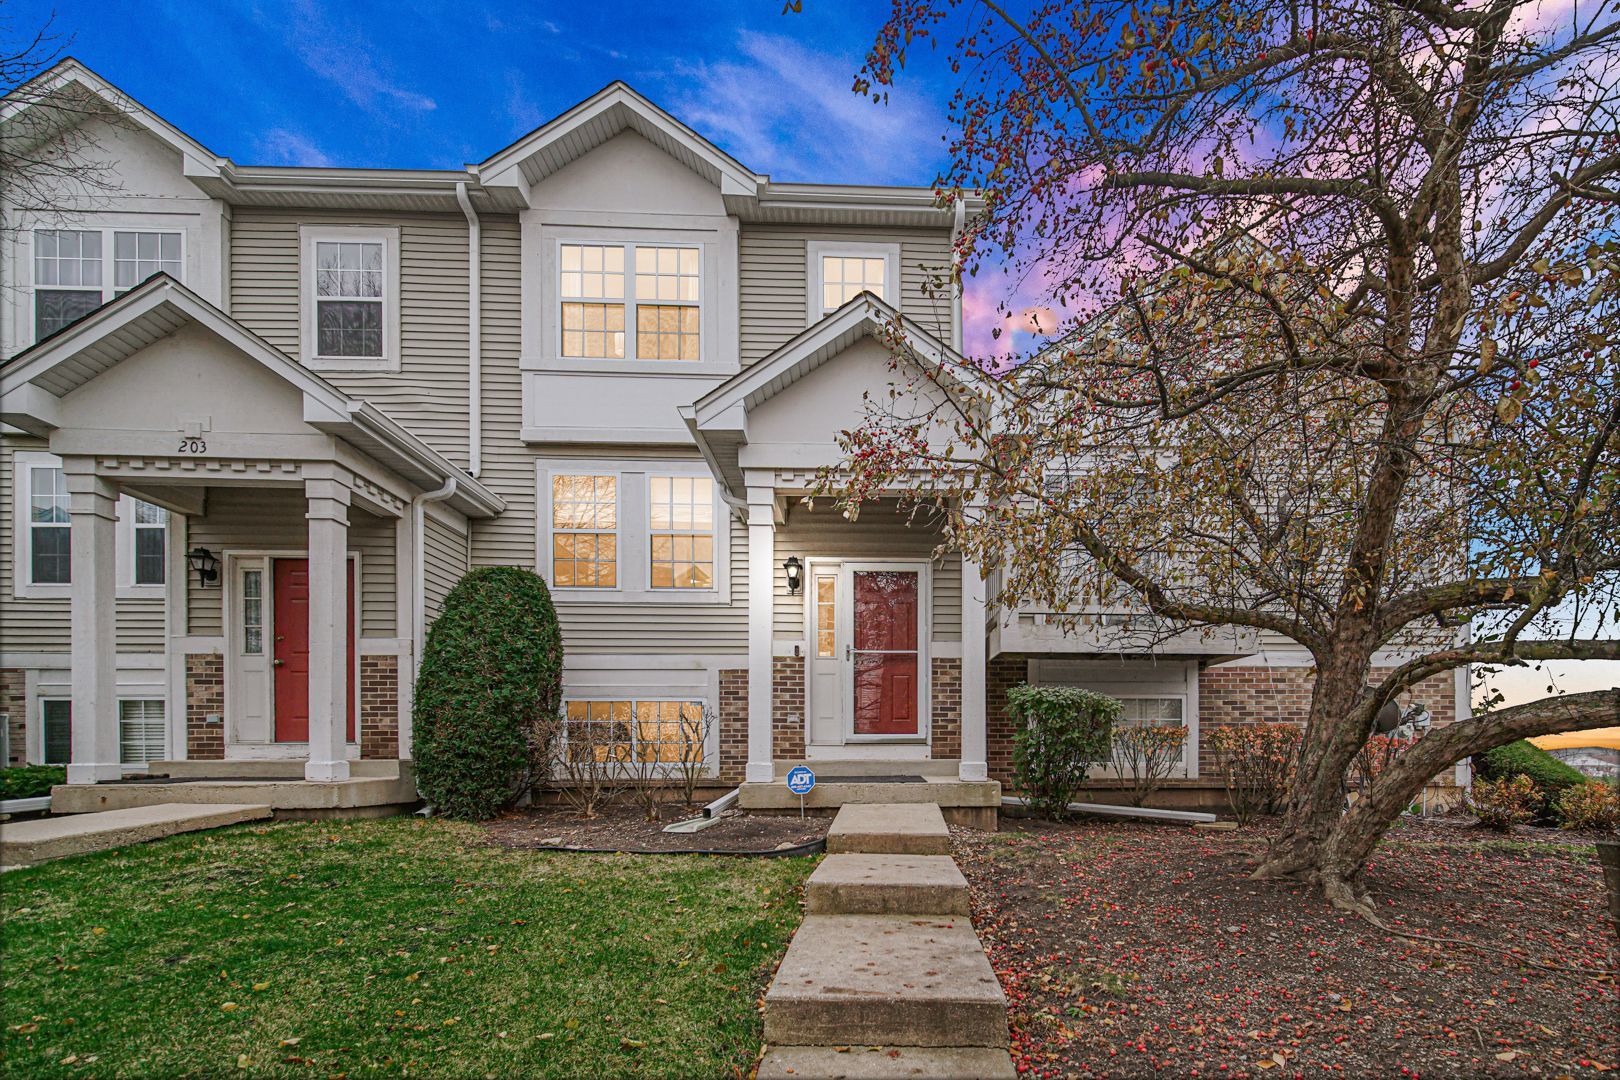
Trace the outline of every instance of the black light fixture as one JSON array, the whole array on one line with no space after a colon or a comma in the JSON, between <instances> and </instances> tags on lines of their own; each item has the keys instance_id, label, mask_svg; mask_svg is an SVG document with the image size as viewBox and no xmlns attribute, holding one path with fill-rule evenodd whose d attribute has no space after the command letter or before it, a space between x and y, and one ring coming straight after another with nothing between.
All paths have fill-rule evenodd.
<instances>
[{"instance_id":1,"label":"black light fixture","mask_svg":"<svg viewBox=\"0 0 1620 1080\"><path fill-rule=\"evenodd\" d=\"M797 556L788 556L783 565L787 585L790 595L797 595L802 585L802 564Z\"/></svg>"},{"instance_id":2,"label":"black light fixture","mask_svg":"<svg viewBox=\"0 0 1620 1080\"><path fill-rule=\"evenodd\" d=\"M187 560L192 569L196 571L200 587L207 587L219 582L219 559L205 547L198 546L187 553Z\"/></svg>"}]
</instances>

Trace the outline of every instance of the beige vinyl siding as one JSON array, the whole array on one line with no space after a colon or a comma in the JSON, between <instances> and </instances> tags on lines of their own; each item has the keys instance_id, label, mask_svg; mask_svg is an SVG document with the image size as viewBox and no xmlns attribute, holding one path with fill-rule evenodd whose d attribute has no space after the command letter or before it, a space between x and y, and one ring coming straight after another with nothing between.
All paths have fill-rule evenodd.
<instances>
[{"instance_id":1,"label":"beige vinyl siding","mask_svg":"<svg viewBox=\"0 0 1620 1080\"><path fill-rule=\"evenodd\" d=\"M423 585L425 613L429 626L441 609L445 597L466 572L468 564L468 539L466 535L428 512L424 521L424 568Z\"/></svg>"},{"instance_id":2,"label":"beige vinyl siding","mask_svg":"<svg viewBox=\"0 0 1620 1080\"><path fill-rule=\"evenodd\" d=\"M800 226L746 225L739 235L740 327L740 356L743 367L754 363L806 328L808 316L808 241L900 244L900 307L903 313L917 320L928 331L948 341L952 307L946 297L927 296L926 287L930 275L942 272L951 259L949 230L907 229L862 230L854 229L811 229Z\"/></svg>"},{"instance_id":3,"label":"beige vinyl siding","mask_svg":"<svg viewBox=\"0 0 1620 1080\"><path fill-rule=\"evenodd\" d=\"M45 441L30 436L0 436L0 653L31 652L68 652L70 647L70 600L66 597L42 598L16 598L14 587L21 551L17 550L15 532L15 501L18 489L14 455L18 452L49 450ZM121 653L163 653L166 630L164 600L160 597L118 599L116 605L117 650ZM182 573L183 567L169 566L169 573Z\"/></svg>"},{"instance_id":4,"label":"beige vinyl siding","mask_svg":"<svg viewBox=\"0 0 1620 1080\"><path fill-rule=\"evenodd\" d=\"M338 213L238 207L231 222L230 303L235 318L296 360L302 357L300 225L396 227L399 232L400 368L399 372L348 372L324 370L320 373L345 392L369 401L457 464L467 465L468 397L467 221L459 211L445 214Z\"/></svg>"},{"instance_id":5,"label":"beige vinyl siding","mask_svg":"<svg viewBox=\"0 0 1620 1080\"><path fill-rule=\"evenodd\" d=\"M781 564L792 554L804 562L817 558L847 560L931 560L930 589L932 596L931 641L961 641L961 553L949 550L942 558L934 558L941 537L938 531L921 524L907 524L908 516L888 500L866 506L856 522L848 522L829 500L810 507L796 503L790 507L787 523L775 533L773 637L778 640L801 640L804 636L805 592L790 596Z\"/></svg>"},{"instance_id":6,"label":"beige vinyl siding","mask_svg":"<svg viewBox=\"0 0 1620 1080\"><path fill-rule=\"evenodd\" d=\"M187 550L203 545L222 560L231 552L307 552L308 528L303 491L291 488L210 488L205 515L188 519ZM395 521L350 508L349 548L360 555L360 634L369 637L398 637L396 618ZM198 636L222 635L222 587L198 588L194 576L188 580L187 601L188 633Z\"/></svg>"}]
</instances>

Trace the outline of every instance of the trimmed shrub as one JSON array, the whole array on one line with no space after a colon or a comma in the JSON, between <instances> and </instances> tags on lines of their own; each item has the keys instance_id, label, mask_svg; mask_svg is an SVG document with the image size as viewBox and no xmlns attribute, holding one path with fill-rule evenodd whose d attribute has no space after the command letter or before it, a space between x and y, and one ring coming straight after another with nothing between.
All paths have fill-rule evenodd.
<instances>
[{"instance_id":1,"label":"trimmed shrub","mask_svg":"<svg viewBox=\"0 0 1620 1080\"><path fill-rule=\"evenodd\" d=\"M63 766L47 765L27 765L0 768L0 799L19 799L49 796L51 787L66 782L66 770Z\"/></svg>"},{"instance_id":2,"label":"trimmed shrub","mask_svg":"<svg viewBox=\"0 0 1620 1080\"><path fill-rule=\"evenodd\" d=\"M1605 831L1620 831L1620 788L1604 783L1591 781L1565 789L1560 798L1555 809L1562 829Z\"/></svg>"},{"instance_id":3,"label":"trimmed shrub","mask_svg":"<svg viewBox=\"0 0 1620 1080\"><path fill-rule=\"evenodd\" d=\"M1514 825L1527 823L1535 819L1540 803L1540 796L1532 778L1524 774L1516 774L1496 779L1475 778L1468 796L1468 806L1482 824L1499 831L1509 831Z\"/></svg>"},{"instance_id":4,"label":"trimmed shrub","mask_svg":"<svg viewBox=\"0 0 1620 1080\"><path fill-rule=\"evenodd\" d=\"M1122 706L1118 700L1079 688L1020 684L1010 689L1007 696L1010 711L1016 723L1013 751L1014 778L1035 812L1061 820L1077 792L1084 786L1090 765L1109 760L1112 726L1121 716Z\"/></svg>"},{"instance_id":5,"label":"trimmed shrub","mask_svg":"<svg viewBox=\"0 0 1620 1080\"><path fill-rule=\"evenodd\" d=\"M1189 731L1178 723L1173 725L1161 724L1126 724L1113 728L1112 763L1119 777L1129 781L1129 800L1133 806L1142 807L1163 784L1183 760Z\"/></svg>"},{"instance_id":6,"label":"trimmed shrub","mask_svg":"<svg viewBox=\"0 0 1620 1080\"><path fill-rule=\"evenodd\" d=\"M1229 805L1239 825L1246 825L1257 816L1277 814L1283 806L1294 775L1302 739L1302 729L1291 723L1251 723L1216 727L1210 734L1209 742L1224 780Z\"/></svg>"},{"instance_id":7,"label":"trimmed shrub","mask_svg":"<svg viewBox=\"0 0 1620 1080\"><path fill-rule=\"evenodd\" d=\"M547 742L561 708L562 640L547 584L536 573L516 567L492 567L472 570L449 592L427 638L414 699L413 745L418 787L425 799L448 817L483 820L509 806L531 785L548 757Z\"/></svg>"},{"instance_id":8,"label":"trimmed shrub","mask_svg":"<svg viewBox=\"0 0 1620 1080\"><path fill-rule=\"evenodd\" d=\"M1520 740L1494 748L1473 757L1472 762L1475 776L1491 780L1517 775L1529 776L1539 793L1538 812L1540 819L1550 824L1557 824L1557 806L1564 792L1568 789L1588 782L1588 778L1582 773L1525 740Z\"/></svg>"}]
</instances>

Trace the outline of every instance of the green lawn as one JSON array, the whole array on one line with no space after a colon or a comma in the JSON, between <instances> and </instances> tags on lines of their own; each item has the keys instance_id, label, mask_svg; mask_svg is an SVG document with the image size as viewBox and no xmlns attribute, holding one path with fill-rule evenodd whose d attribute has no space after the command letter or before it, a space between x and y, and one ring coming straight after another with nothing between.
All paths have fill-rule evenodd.
<instances>
[{"instance_id":1,"label":"green lawn","mask_svg":"<svg viewBox=\"0 0 1620 1080\"><path fill-rule=\"evenodd\" d=\"M799 895L814 860L526 853L481 847L477 827L408 819L243 826L10 872L0 879L3 1034L0 1074L15 1076L373 1075L728 1076L747 1069L762 1040L756 1001L800 916Z\"/></svg>"}]
</instances>

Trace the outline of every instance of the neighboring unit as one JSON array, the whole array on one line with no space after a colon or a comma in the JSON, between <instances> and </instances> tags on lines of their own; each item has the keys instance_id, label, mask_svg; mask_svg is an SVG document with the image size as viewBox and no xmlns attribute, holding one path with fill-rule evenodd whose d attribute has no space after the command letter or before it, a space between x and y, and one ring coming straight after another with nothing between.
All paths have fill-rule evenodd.
<instances>
[{"instance_id":1,"label":"neighboring unit","mask_svg":"<svg viewBox=\"0 0 1620 1080\"><path fill-rule=\"evenodd\" d=\"M945 284L970 200L939 200L932 188L784 184L752 171L622 83L615 83L480 163L451 171L247 167L215 154L70 59L0 104L0 136L52 141L70 124L102 172L96 184L63 182L43 206L6 191L0 269L0 703L10 761L67 763L71 784L103 784L143 770L221 777L292 775L323 783L374 775L356 761L409 761L412 680L424 637L446 592L469 567L510 563L535 569L550 583L563 625L568 731L601 725L653 770L698 714L715 716L705 755L713 782L744 785L744 805L775 804L788 767L809 761L822 777L811 803L901 776L926 778L931 800L967 821L996 804L1011 763L1005 689L1023 679L1089 686L1124 698L1130 719L1190 729L1179 789L1210 790L1205 732L1213 724L1304 718L1309 660L1290 644L1236 633L1143 650L1100 611L1086 632L1061 631L1039 611L990 612L997 579L946 546L938 523L902 510L895 491L848 520L830 502L805 503L818 469L840 462L838 438L894 380L889 339L897 334L925 361L962 348L962 298ZM1449 675L1426 700L1437 721L1452 720L1464 700Z\"/></svg>"}]
</instances>

